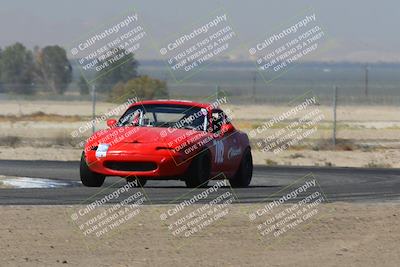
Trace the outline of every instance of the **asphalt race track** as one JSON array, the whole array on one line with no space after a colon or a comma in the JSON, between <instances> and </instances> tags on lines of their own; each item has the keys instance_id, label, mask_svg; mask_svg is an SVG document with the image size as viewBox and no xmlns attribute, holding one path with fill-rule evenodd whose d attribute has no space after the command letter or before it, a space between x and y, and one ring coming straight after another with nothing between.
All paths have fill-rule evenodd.
<instances>
[{"instance_id":1,"label":"asphalt race track","mask_svg":"<svg viewBox=\"0 0 400 267\"><path fill-rule=\"evenodd\" d=\"M298 179L311 174L315 177L329 202L337 201L358 202L369 202L396 201L400 200L400 169L378 169L356 168L318 167L277 167L255 166L252 183L249 188L234 189L238 203L254 203L277 198L279 194L272 195L288 186ZM84 204L111 193L126 183L120 178L108 177L102 188L88 188L81 185L79 177L79 162L42 161L0 160L0 175L24 177L45 178L68 182L69 186L58 188L41 188L29 189L25 188L9 189L0 189L0 204L4 205L19 204L42 205L63 204ZM147 197L147 204L160 204L177 203L199 193L206 189L187 189L183 181L149 181L144 188L131 188L129 194L136 191L143 190ZM218 189L222 192L232 190L229 186ZM216 184L213 180L210 185Z\"/></svg>"}]
</instances>

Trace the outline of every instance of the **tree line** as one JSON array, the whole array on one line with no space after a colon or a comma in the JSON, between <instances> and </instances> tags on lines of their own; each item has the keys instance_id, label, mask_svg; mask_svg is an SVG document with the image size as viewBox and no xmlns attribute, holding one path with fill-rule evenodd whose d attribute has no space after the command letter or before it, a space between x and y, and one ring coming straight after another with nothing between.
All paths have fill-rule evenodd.
<instances>
[{"instance_id":1,"label":"tree line","mask_svg":"<svg viewBox=\"0 0 400 267\"><path fill-rule=\"evenodd\" d=\"M32 94L39 93L64 94L73 78L72 66L68 58L65 49L57 45L47 46L42 48L36 47L32 50L27 49L22 43L15 43L0 50L0 85L3 91L13 94ZM125 56L119 60L109 65L96 74L95 85L98 92L109 95L112 100L117 101L124 96L130 97L134 94L139 97L146 99L168 96L168 92L166 82L145 76L138 76L137 72L137 68L139 64L132 53L125 53L125 51L121 51ZM82 95L90 93L90 87L86 79L81 75L78 79L77 84ZM98 65L101 65L109 57L102 60L104 61L99 60Z\"/></svg>"},{"instance_id":2,"label":"tree line","mask_svg":"<svg viewBox=\"0 0 400 267\"><path fill-rule=\"evenodd\" d=\"M0 81L5 92L16 94L34 94L35 85L40 85L42 90L58 94L64 93L68 85L72 79L72 68L65 51L62 47L55 45L42 48L35 47L33 51L28 50L25 46L20 43L15 43L0 51Z\"/></svg>"}]
</instances>

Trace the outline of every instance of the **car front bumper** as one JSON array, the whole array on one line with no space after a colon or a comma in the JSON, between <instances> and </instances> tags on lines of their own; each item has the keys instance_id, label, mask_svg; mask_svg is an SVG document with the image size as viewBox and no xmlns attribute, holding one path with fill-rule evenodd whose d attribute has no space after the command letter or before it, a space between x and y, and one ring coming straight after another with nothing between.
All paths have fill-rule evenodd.
<instances>
[{"instance_id":1,"label":"car front bumper","mask_svg":"<svg viewBox=\"0 0 400 267\"><path fill-rule=\"evenodd\" d=\"M86 154L86 161L91 171L108 176L122 176L120 177L135 176L153 179L164 179L172 177L182 176L186 171L190 163L190 160L186 160L181 154L173 154L169 151L161 151L153 153L127 152L110 152L104 157L96 157L95 151L88 151Z\"/></svg>"}]
</instances>

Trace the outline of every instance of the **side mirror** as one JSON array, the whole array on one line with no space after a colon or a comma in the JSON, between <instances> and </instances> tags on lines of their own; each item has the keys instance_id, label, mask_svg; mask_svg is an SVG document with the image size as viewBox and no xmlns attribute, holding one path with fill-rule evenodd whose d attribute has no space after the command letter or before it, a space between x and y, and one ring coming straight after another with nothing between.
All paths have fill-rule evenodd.
<instances>
[{"instance_id":1,"label":"side mirror","mask_svg":"<svg viewBox=\"0 0 400 267\"><path fill-rule=\"evenodd\" d=\"M107 122L107 126L110 128L112 128L116 125L117 121L116 119L108 119Z\"/></svg>"},{"instance_id":2,"label":"side mirror","mask_svg":"<svg viewBox=\"0 0 400 267\"><path fill-rule=\"evenodd\" d=\"M233 125L230 123L226 124L223 124L221 127L221 135L224 135L228 133L232 133L235 129Z\"/></svg>"}]
</instances>

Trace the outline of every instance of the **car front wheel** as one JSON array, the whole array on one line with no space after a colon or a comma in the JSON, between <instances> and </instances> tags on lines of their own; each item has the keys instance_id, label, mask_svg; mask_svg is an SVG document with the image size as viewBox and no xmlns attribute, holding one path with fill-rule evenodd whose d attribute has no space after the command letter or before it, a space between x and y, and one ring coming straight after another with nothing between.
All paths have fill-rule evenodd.
<instances>
[{"instance_id":1,"label":"car front wheel","mask_svg":"<svg viewBox=\"0 0 400 267\"><path fill-rule=\"evenodd\" d=\"M105 176L91 171L86 161L85 155L86 154L82 153L80 164L80 176L82 184L88 187L100 187L104 184Z\"/></svg>"}]
</instances>

